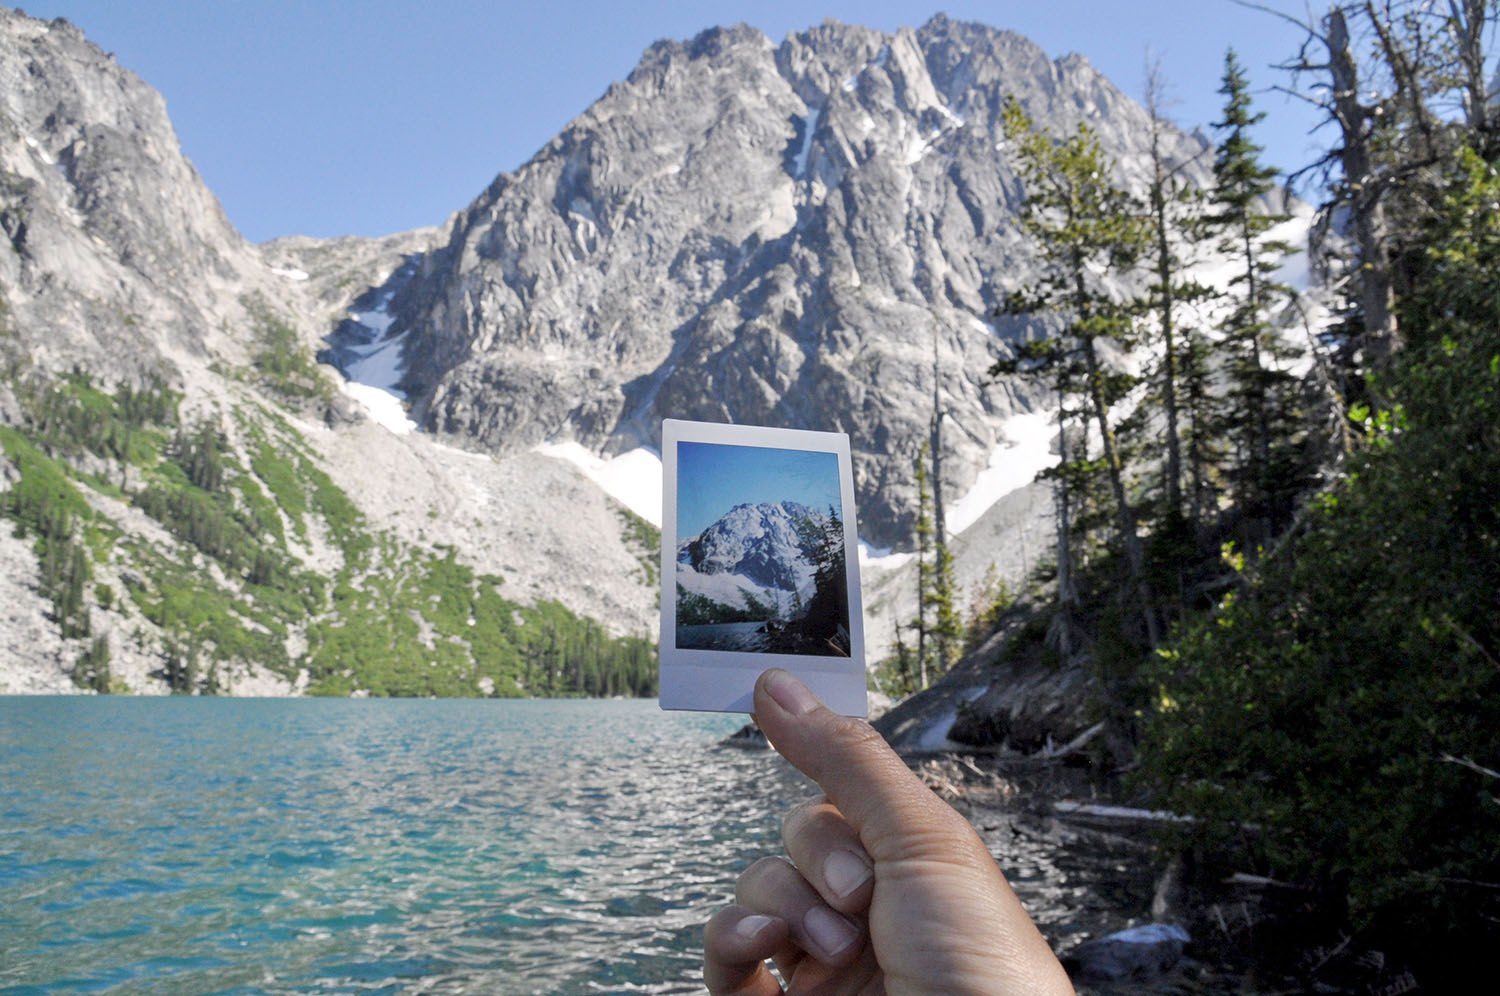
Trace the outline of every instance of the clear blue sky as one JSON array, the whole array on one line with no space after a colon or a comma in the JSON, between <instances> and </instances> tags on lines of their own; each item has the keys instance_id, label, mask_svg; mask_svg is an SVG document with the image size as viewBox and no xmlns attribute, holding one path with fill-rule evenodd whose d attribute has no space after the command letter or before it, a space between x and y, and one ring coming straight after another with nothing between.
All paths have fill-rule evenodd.
<instances>
[{"instance_id":1,"label":"clear blue sky","mask_svg":"<svg viewBox=\"0 0 1500 996\"><path fill-rule=\"evenodd\" d=\"M831 505L842 514L837 453L692 442L679 442L677 474L677 543L698 534L738 504L794 501L819 510Z\"/></svg>"},{"instance_id":2,"label":"clear blue sky","mask_svg":"<svg viewBox=\"0 0 1500 996\"><path fill-rule=\"evenodd\" d=\"M21 5L35 17L65 16L164 94L183 146L242 233L256 242L280 235L376 235L440 222L474 198L498 173L518 167L634 64L648 44L662 37L686 38L713 24L750 22L775 40L828 18L887 30L918 25L937 11L1026 33L1053 56L1080 51L1127 92L1139 96L1148 45L1163 62L1178 122L1190 127L1215 120L1221 98L1216 93L1225 47L1234 43L1260 89L1282 80L1268 65L1294 52L1297 32L1275 18L1220 0L1076 0L905 2L901 0L701 0L697 2L549 0L545 2L349 0L231 2L227 0L32 0ZM1261 131L1271 162L1292 169L1308 160L1310 111L1278 94L1264 93L1260 104L1272 114ZM1301 12L1301 0L1271 0L1286 10Z\"/></svg>"}]
</instances>

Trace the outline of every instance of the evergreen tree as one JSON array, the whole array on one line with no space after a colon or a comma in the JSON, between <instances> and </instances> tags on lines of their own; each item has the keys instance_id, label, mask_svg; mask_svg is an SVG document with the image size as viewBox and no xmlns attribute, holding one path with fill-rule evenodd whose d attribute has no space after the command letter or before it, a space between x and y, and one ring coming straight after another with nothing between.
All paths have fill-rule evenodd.
<instances>
[{"instance_id":1,"label":"evergreen tree","mask_svg":"<svg viewBox=\"0 0 1500 996\"><path fill-rule=\"evenodd\" d=\"M941 376L937 335L934 329L933 344L933 392L929 450L932 462L931 489L933 513L932 536L933 557L926 594L931 602L931 635L933 639L933 677L939 676L951 667L957 656L962 629L957 608L952 556L947 538L942 469L942 428L945 414L940 397Z\"/></svg>"},{"instance_id":2,"label":"evergreen tree","mask_svg":"<svg viewBox=\"0 0 1500 996\"><path fill-rule=\"evenodd\" d=\"M946 542L934 543L928 586L930 631L932 646L930 678L937 679L955 663L961 647L963 628L957 604L952 554Z\"/></svg>"},{"instance_id":3,"label":"evergreen tree","mask_svg":"<svg viewBox=\"0 0 1500 996\"><path fill-rule=\"evenodd\" d=\"M932 583L932 570L928 557L933 531L930 509L931 497L926 467L927 444L923 443L918 453L916 467L916 480L918 492L918 511L915 526L917 553L917 617L915 623L917 638L915 655L918 689L926 689L928 682L928 652L927 639L929 631L928 616Z\"/></svg>"},{"instance_id":4,"label":"evergreen tree","mask_svg":"<svg viewBox=\"0 0 1500 996\"><path fill-rule=\"evenodd\" d=\"M99 694L107 694L111 692L110 650L108 640L105 636L101 635L96 637L74 665L72 680L79 687L91 690Z\"/></svg>"},{"instance_id":5,"label":"evergreen tree","mask_svg":"<svg viewBox=\"0 0 1500 996\"><path fill-rule=\"evenodd\" d=\"M1133 379L1107 367L1099 348L1105 341L1127 350L1137 342L1131 307L1100 279L1101 273L1118 276L1136 266L1147 246L1148 234L1138 203L1112 180L1113 167L1090 128L1083 124L1067 140L1055 141L1037 130L1018 102L1010 98L1002 111L1007 144L1027 192L1021 223L1037 243L1044 272L1033 288L1007 295L1007 312L1043 312L1057 316L1064 324L1056 346L1042 345L1032 353L1052 363L1081 364L1083 414L1097 429L1102 445L1101 468L1110 489L1115 530L1139 601L1148 641L1154 645L1160 637L1147 579L1136 511L1126 489L1124 464L1117 438L1113 407L1133 387Z\"/></svg>"},{"instance_id":6,"label":"evergreen tree","mask_svg":"<svg viewBox=\"0 0 1500 996\"><path fill-rule=\"evenodd\" d=\"M1251 552L1270 538L1274 522L1289 512L1286 489L1278 477L1277 442L1290 433L1292 377L1284 368L1291 355L1269 320L1276 305L1284 304L1290 290L1276 280L1276 270L1291 247L1283 241L1268 238L1266 234L1288 216L1264 211L1263 205L1275 191L1277 170L1259 163L1260 146L1251 139L1250 129L1264 119L1264 113L1253 111L1247 78L1233 49L1227 51L1221 94L1225 95L1224 118L1212 126L1222 135L1215 154L1212 211L1208 221L1219 248L1234 264L1226 313L1220 325L1229 387L1225 417L1237 453L1234 471L1239 509L1247 522L1246 540Z\"/></svg>"},{"instance_id":7,"label":"evergreen tree","mask_svg":"<svg viewBox=\"0 0 1500 996\"><path fill-rule=\"evenodd\" d=\"M1172 129L1163 109L1164 87L1159 66L1153 62L1147 66L1146 107L1151 122L1150 145L1151 176L1148 187L1150 241L1146 255L1152 277L1146 304L1162 351L1156 386L1164 420L1165 458L1163 474L1166 527L1170 533L1185 518L1195 530L1200 528L1200 497L1203 454L1194 428L1206 421L1207 384L1204 358L1208 347L1185 306L1203 300L1210 292L1188 276L1198 238L1203 196L1184 171L1194 161L1171 162L1166 155L1165 142ZM1184 476L1189 482L1188 499L1183 499ZM1183 448L1186 438L1188 451L1185 469Z\"/></svg>"}]
</instances>

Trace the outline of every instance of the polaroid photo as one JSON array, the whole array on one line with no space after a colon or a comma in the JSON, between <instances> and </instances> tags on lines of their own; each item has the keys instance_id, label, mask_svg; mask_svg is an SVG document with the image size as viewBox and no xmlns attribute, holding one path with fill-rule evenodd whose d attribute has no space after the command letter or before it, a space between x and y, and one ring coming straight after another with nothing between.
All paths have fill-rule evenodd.
<instances>
[{"instance_id":1,"label":"polaroid photo","mask_svg":"<svg viewBox=\"0 0 1500 996\"><path fill-rule=\"evenodd\" d=\"M662 433L663 491L660 702L663 709L750 712L754 682L764 670L777 666L794 672L838 713L862 717L868 712L853 480L848 437L844 434L665 420Z\"/></svg>"}]
</instances>

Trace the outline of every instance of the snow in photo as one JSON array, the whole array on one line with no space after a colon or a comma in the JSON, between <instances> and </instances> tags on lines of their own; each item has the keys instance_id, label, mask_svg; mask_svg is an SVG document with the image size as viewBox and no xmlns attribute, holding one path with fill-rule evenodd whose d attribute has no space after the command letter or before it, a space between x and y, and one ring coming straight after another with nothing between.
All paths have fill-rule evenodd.
<instances>
[{"instance_id":1,"label":"snow in photo","mask_svg":"<svg viewBox=\"0 0 1500 996\"><path fill-rule=\"evenodd\" d=\"M844 528L837 453L685 441L678 443L677 540L675 570L676 600L676 647L686 649L846 657L851 653Z\"/></svg>"}]
</instances>

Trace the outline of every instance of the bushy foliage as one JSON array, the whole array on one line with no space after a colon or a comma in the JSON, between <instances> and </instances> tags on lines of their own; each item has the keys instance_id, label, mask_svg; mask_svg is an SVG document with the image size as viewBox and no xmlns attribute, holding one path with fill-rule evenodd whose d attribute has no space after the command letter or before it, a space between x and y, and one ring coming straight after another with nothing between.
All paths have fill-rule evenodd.
<instances>
[{"instance_id":1,"label":"bushy foliage","mask_svg":"<svg viewBox=\"0 0 1500 996\"><path fill-rule=\"evenodd\" d=\"M1411 343L1379 393L1393 400L1386 411L1355 411L1367 435L1344 480L1308 505L1290 537L1222 599L1212 616L1188 624L1152 667L1157 703L1145 721L1141 779L1163 805L1202 817L1199 839L1275 875L1314 884L1361 922L1451 941L1500 913L1500 675L1500 502L1500 201L1500 175L1476 156L1468 155L1428 239L1424 295L1412 297L1405 323Z\"/></svg>"}]
</instances>

